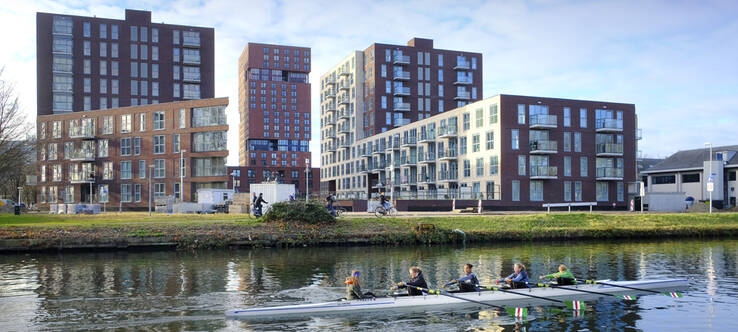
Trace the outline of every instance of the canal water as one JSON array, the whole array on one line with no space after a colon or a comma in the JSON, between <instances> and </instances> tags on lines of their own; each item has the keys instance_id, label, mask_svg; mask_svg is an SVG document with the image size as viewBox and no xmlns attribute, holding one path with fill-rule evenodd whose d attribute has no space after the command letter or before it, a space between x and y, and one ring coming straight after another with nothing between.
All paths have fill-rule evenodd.
<instances>
[{"instance_id":1,"label":"canal water","mask_svg":"<svg viewBox=\"0 0 738 332\"><path fill-rule=\"evenodd\" d=\"M280 331L332 330L341 331L372 330L396 331L535 331L539 330L596 331L642 330L647 331L734 331L738 329L738 240L672 240L668 241L631 242L627 241L600 242L512 243L497 245L450 246L319 248L216 250L185 252L165 251L44 254L0 254L0 330L143 330L235 330ZM420 265L432 288L462 275L462 264L471 263L482 284L491 284L493 280L510 273L514 262L524 262L533 276L554 271L559 264L564 263L579 277L623 280L667 278L690 278L690 286L679 299L658 295L641 296L637 301L624 301L611 297L588 302L589 308L580 316L543 305L530 308L531 318L519 323L496 310L478 307L410 312L378 312L362 315L320 316L281 320L242 321L226 319L224 310L265 305L282 305L332 300L344 296L343 281L352 269L360 269L363 291L385 292L395 281L406 280L408 267Z\"/></svg>"}]
</instances>

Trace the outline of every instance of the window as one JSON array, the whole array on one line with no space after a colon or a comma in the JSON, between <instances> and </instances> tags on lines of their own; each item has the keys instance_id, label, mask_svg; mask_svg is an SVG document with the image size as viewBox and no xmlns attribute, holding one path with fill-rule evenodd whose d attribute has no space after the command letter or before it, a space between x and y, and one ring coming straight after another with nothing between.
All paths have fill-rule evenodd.
<instances>
[{"instance_id":1,"label":"window","mask_svg":"<svg viewBox=\"0 0 738 332\"><path fill-rule=\"evenodd\" d=\"M141 184L134 184L134 201L136 202L140 202L141 200Z\"/></svg>"},{"instance_id":2,"label":"window","mask_svg":"<svg viewBox=\"0 0 738 332\"><path fill-rule=\"evenodd\" d=\"M470 129L470 114L468 113L464 113L463 116L463 130L465 131Z\"/></svg>"},{"instance_id":3,"label":"window","mask_svg":"<svg viewBox=\"0 0 738 332\"><path fill-rule=\"evenodd\" d=\"M574 135L574 151L577 152L582 152L582 136L580 132L575 132Z\"/></svg>"},{"instance_id":4,"label":"window","mask_svg":"<svg viewBox=\"0 0 738 332\"><path fill-rule=\"evenodd\" d=\"M98 140L98 157L101 158L107 158L108 156L108 140L106 139L100 139L102 140Z\"/></svg>"},{"instance_id":5,"label":"window","mask_svg":"<svg viewBox=\"0 0 738 332\"><path fill-rule=\"evenodd\" d=\"M103 134L113 134L114 126L114 117L112 116L104 116L103 119Z\"/></svg>"},{"instance_id":6,"label":"window","mask_svg":"<svg viewBox=\"0 0 738 332\"><path fill-rule=\"evenodd\" d=\"M139 130L140 132L144 132L146 129L146 114L144 113L140 113L138 114Z\"/></svg>"},{"instance_id":7,"label":"window","mask_svg":"<svg viewBox=\"0 0 738 332\"><path fill-rule=\"evenodd\" d=\"M140 155L141 153L141 138L139 137L134 137L133 142L133 151L134 155Z\"/></svg>"},{"instance_id":8,"label":"window","mask_svg":"<svg viewBox=\"0 0 738 332\"><path fill-rule=\"evenodd\" d=\"M223 176L227 175L227 172L225 164L226 158L222 157L214 157L210 158L192 158L193 168L192 175L196 177L201 176ZM271 160L274 162L275 160Z\"/></svg>"},{"instance_id":9,"label":"window","mask_svg":"<svg viewBox=\"0 0 738 332\"><path fill-rule=\"evenodd\" d=\"M564 147L563 148L564 152L571 152L571 132L564 132L563 135L563 143Z\"/></svg>"},{"instance_id":10,"label":"window","mask_svg":"<svg viewBox=\"0 0 738 332\"><path fill-rule=\"evenodd\" d=\"M120 201L123 202L130 202L132 201L131 188L131 184L121 184Z\"/></svg>"},{"instance_id":11,"label":"window","mask_svg":"<svg viewBox=\"0 0 738 332\"><path fill-rule=\"evenodd\" d=\"M106 39L107 37L107 25L105 24L100 24L99 27L99 38L102 39Z\"/></svg>"},{"instance_id":12,"label":"window","mask_svg":"<svg viewBox=\"0 0 738 332\"><path fill-rule=\"evenodd\" d=\"M483 125L483 110L484 109L480 108L476 110L476 119L475 117L476 123L476 128L481 128Z\"/></svg>"},{"instance_id":13,"label":"window","mask_svg":"<svg viewBox=\"0 0 738 332\"><path fill-rule=\"evenodd\" d=\"M148 40L148 31L147 27L142 27L144 26L140 27L140 41L143 42L147 42Z\"/></svg>"},{"instance_id":14,"label":"window","mask_svg":"<svg viewBox=\"0 0 738 332\"><path fill-rule=\"evenodd\" d=\"M608 201L608 183L606 182L599 181L597 182L596 183L596 200L599 201Z\"/></svg>"},{"instance_id":15,"label":"window","mask_svg":"<svg viewBox=\"0 0 738 332\"><path fill-rule=\"evenodd\" d=\"M157 135L153 137L153 140L154 154L164 154L165 152L165 136L163 135Z\"/></svg>"},{"instance_id":16,"label":"window","mask_svg":"<svg viewBox=\"0 0 738 332\"><path fill-rule=\"evenodd\" d=\"M700 182L700 175L699 173L695 173L693 174L682 174L682 183L695 183Z\"/></svg>"},{"instance_id":17,"label":"window","mask_svg":"<svg viewBox=\"0 0 738 332\"><path fill-rule=\"evenodd\" d=\"M493 150L494 148L494 132L487 132L486 135L486 150Z\"/></svg>"},{"instance_id":18,"label":"window","mask_svg":"<svg viewBox=\"0 0 738 332\"><path fill-rule=\"evenodd\" d=\"M84 41L83 44L83 55L86 56L90 56L91 54L91 46L90 41Z\"/></svg>"},{"instance_id":19,"label":"window","mask_svg":"<svg viewBox=\"0 0 738 332\"><path fill-rule=\"evenodd\" d=\"M114 76L118 76L119 74L119 62L117 61L111 61L111 75Z\"/></svg>"},{"instance_id":20,"label":"window","mask_svg":"<svg viewBox=\"0 0 738 332\"><path fill-rule=\"evenodd\" d=\"M571 181L564 181L564 201L566 202L570 202L572 199L572 185Z\"/></svg>"},{"instance_id":21,"label":"window","mask_svg":"<svg viewBox=\"0 0 738 332\"><path fill-rule=\"evenodd\" d=\"M173 97L178 98L180 98L181 95L180 94L181 89L180 88L180 84L178 83L174 83L173 86Z\"/></svg>"},{"instance_id":22,"label":"window","mask_svg":"<svg viewBox=\"0 0 738 332\"><path fill-rule=\"evenodd\" d=\"M83 22L83 36L87 38L91 37L91 26L90 22Z\"/></svg>"},{"instance_id":23,"label":"window","mask_svg":"<svg viewBox=\"0 0 738 332\"><path fill-rule=\"evenodd\" d=\"M113 178L113 162L107 161L103 163L103 179L106 180L112 180Z\"/></svg>"},{"instance_id":24,"label":"window","mask_svg":"<svg viewBox=\"0 0 738 332\"><path fill-rule=\"evenodd\" d=\"M465 155L467 152L467 137L463 136L465 137L461 137L460 140L459 147L460 145L459 154L461 155Z\"/></svg>"},{"instance_id":25,"label":"window","mask_svg":"<svg viewBox=\"0 0 738 332\"><path fill-rule=\"evenodd\" d=\"M219 151L223 151L227 149L227 133L224 131L215 131L211 132L202 132L193 134L193 142L192 144L193 152L202 152Z\"/></svg>"},{"instance_id":26,"label":"window","mask_svg":"<svg viewBox=\"0 0 738 332\"><path fill-rule=\"evenodd\" d=\"M651 183L654 184L674 184L675 182L675 175L666 175L662 176L652 176L651 179Z\"/></svg>"},{"instance_id":27,"label":"window","mask_svg":"<svg viewBox=\"0 0 738 332\"><path fill-rule=\"evenodd\" d=\"M617 200L620 201L624 201L624 183L622 182L618 182L617 185Z\"/></svg>"},{"instance_id":28,"label":"window","mask_svg":"<svg viewBox=\"0 0 738 332\"><path fill-rule=\"evenodd\" d=\"M518 104L518 124L525 124L526 113L525 104Z\"/></svg>"},{"instance_id":29,"label":"window","mask_svg":"<svg viewBox=\"0 0 738 332\"><path fill-rule=\"evenodd\" d=\"M109 201L109 185L105 184L101 185L98 185L98 203L108 203Z\"/></svg>"},{"instance_id":30,"label":"window","mask_svg":"<svg viewBox=\"0 0 738 332\"><path fill-rule=\"evenodd\" d=\"M226 125L227 121L225 111L226 106L211 106L209 107L201 107L192 109L193 114L192 115L193 120L192 126L196 127L215 126Z\"/></svg>"},{"instance_id":31,"label":"window","mask_svg":"<svg viewBox=\"0 0 738 332\"><path fill-rule=\"evenodd\" d=\"M473 134L473 152L478 152L481 150L480 147L480 136L479 134L475 134L474 136Z\"/></svg>"},{"instance_id":32,"label":"window","mask_svg":"<svg viewBox=\"0 0 738 332\"><path fill-rule=\"evenodd\" d=\"M201 94L200 91L200 85L198 84L183 84L183 98L186 99L200 99Z\"/></svg>"},{"instance_id":33,"label":"window","mask_svg":"<svg viewBox=\"0 0 738 332\"><path fill-rule=\"evenodd\" d=\"M166 196L165 183L155 183L154 186L154 198L163 198Z\"/></svg>"},{"instance_id":34,"label":"window","mask_svg":"<svg viewBox=\"0 0 738 332\"><path fill-rule=\"evenodd\" d=\"M518 155L518 175L521 176L525 176L526 172L526 156L524 155Z\"/></svg>"},{"instance_id":35,"label":"window","mask_svg":"<svg viewBox=\"0 0 738 332\"><path fill-rule=\"evenodd\" d=\"M520 201L520 181L516 180L513 180L512 183L512 201Z\"/></svg>"},{"instance_id":36,"label":"window","mask_svg":"<svg viewBox=\"0 0 738 332\"><path fill-rule=\"evenodd\" d=\"M476 176L483 176L484 174L484 159L482 158L477 158L476 161Z\"/></svg>"},{"instance_id":37,"label":"window","mask_svg":"<svg viewBox=\"0 0 738 332\"><path fill-rule=\"evenodd\" d=\"M582 201L582 183L581 181L577 181L573 184L575 185L574 190L574 200L578 202Z\"/></svg>"},{"instance_id":38,"label":"window","mask_svg":"<svg viewBox=\"0 0 738 332\"><path fill-rule=\"evenodd\" d=\"M87 59L86 59L84 60L83 61L83 73L86 74L91 74L91 60Z\"/></svg>"},{"instance_id":39,"label":"window","mask_svg":"<svg viewBox=\"0 0 738 332\"><path fill-rule=\"evenodd\" d=\"M571 176L571 156L564 156L564 176Z\"/></svg>"},{"instance_id":40,"label":"window","mask_svg":"<svg viewBox=\"0 0 738 332\"><path fill-rule=\"evenodd\" d=\"M463 163L463 173L464 177L469 177L471 176L471 172L470 167L471 169L470 160L464 160Z\"/></svg>"},{"instance_id":41,"label":"window","mask_svg":"<svg viewBox=\"0 0 738 332\"><path fill-rule=\"evenodd\" d=\"M563 123L564 127L570 127L571 125L571 109L568 107L564 107L563 110L564 116Z\"/></svg>"},{"instance_id":42,"label":"window","mask_svg":"<svg viewBox=\"0 0 738 332\"><path fill-rule=\"evenodd\" d=\"M153 113L153 129L156 130L164 130L165 128L165 123L164 112L159 111Z\"/></svg>"},{"instance_id":43,"label":"window","mask_svg":"<svg viewBox=\"0 0 738 332\"><path fill-rule=\"evenodd\" d=\"M130 92L131 90L131 95L138 95L138 81L134 80L131 80L130 83L131 87ZM132 106L134 106L136 105L132 103Z\"/></svg>"},{"instance_id":44,"label":"window","mask_svg":"<svg viewBox=\"0 0 738 332\"><path fill-rule=\"evenodd\" d=\"M585 108L581 108L580 111L580 128L587 128L587 109Z\"/></svg>"},{"instance_id":45,"label":"window","mask_svg":"<svg viewBox=\"0 0 738 332\"><path fill-rule=\"evenodd\" d=\"M153 177L156 178L164 178L166 175L165 164L165 160L163 159L155 159L154 162L154 173Z\"/></svg>"},{"instance_id":46,"label":"window","mask_svg":"<svg viewBox=\"0 0 738 332\"><path fill-rule=\"evenodd\" d=\"M107 43L105 42L100 42L99 45L99 53L100 57L107 57Z\"/></svg>"},{"instance_id":47,"label":"window","mask_svg":"<svg viewBox=\"0 0 738 332\"><path fill-rule=\"evenodd\" d=\"M112 24L111 27L111 38L115 40L118 40L119 36L119 32L118 25L116 24Z\"/></svg>"},{"instance_id":48,"label":"window","mask_svg":"<svg viewBox=\"0 0 738 332\"><path fill-rule=\"evenodd\" d=\"M138 173L139 173L138 177L141 179L145 179L147 174L146 161L144 160L139 160L138 164Z\"/></svg>"},{"instance_id":49,"label":"window","mask_svg":"<svg viewBox=\"0 0 738 332\"><path fill-rule=\"evenodd\" d=\"M539 180L531 180L530 183L530 201L543 201L543 181Z\"/></svg>"},{"instance_id":50,"label":"window","mask_svg":"<svg viewBox=\"0 0 738 332\"><path fill-rule=\"evenodd\" d=\"M587 177L588 175L588 168L587 157L580 157L580 176L583 177Z\"/></svg>"},{"instance_id":51,"label":"window","mask_svg":"<svg viewBox=\"0 0 738 332\"><path fill-rule=\"evenodd\" d=\"M120 141L120 155L123 156L130 156L131 154L131 138L121 138Z\"/></svg>"},{"instance_id":52,"label":"window","mask_svg":"<svg viewBox=\"0 0 738 332\"><path fill-rule=\"evenodd\" d=\"M130 114L123 114L125 115L121 115L121 133L130 133L132 130L132 115Z\"/></svg>"},{"instance_id":53,"label":"window","mask_svg":"<svg viewBox=\"0 0 738 332\"><path fill-rule=\"evenodd\" d=\"M519 150L519 130L517 129L512 129L511 132L511 139L512 149L515 150Z\"/></svg>"},{"instance_id":54,"label":"window","mask_svg":"<svg viewBox=\"0 0 738 332\"><path fill-rule=\"evenodd\" d=\"M111 43L111 57L116 58L120 57L119 56L119 44L117 43ZM117 75L117 72L116 73Z\"/></svg>"},{"instance_id":55,"label":"window","mask_svg":"<svg viewBox=\"0 0 738 332\"><path fill-rule=\"evenodd\" d=\"M158 43L159 41L159 37L158 32L159 32L158 28L152 28L151 31L151 35L152 35L151 39L152 43Z\"/></svg>"},{"instance_id":56,"label":"window","mask_svg":"<svg viewBox=\"0 0 738 332\"><path fill-rule=\"evenodd\" d=\"M131 161L121 161L121 168L120 173L121 171L120 179L131 179L132 177L132 168Z\"/></svg>"}]
</instances>

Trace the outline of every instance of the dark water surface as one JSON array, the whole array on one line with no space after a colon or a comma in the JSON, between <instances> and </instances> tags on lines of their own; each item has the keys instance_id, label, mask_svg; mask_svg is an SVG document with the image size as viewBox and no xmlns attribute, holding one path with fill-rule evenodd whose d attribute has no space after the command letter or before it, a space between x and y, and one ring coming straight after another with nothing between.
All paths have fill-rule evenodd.
<instances>
[{"instance_id":1,"label":"dark water surface","mask_svg":"<svg viewBox=\"0 0 738 332\"><path fill-rule=\"evenodd\" d=\"M266 249L181 252L126 252L0 255L0 331L29 330L238 330L277 331L321 330L484 331L609 331L632 330L659 331L738 331L738 240L671 240L658 242L597 242L478 245L465 248L447 246ZM690 286L681 300L652 294L627 303L612 297L589 302L589 309L579 318L568 312L553 312L547 307L531 307L528 321L519 323L495 310L481 308L403 313L382 312L354 315L306 317L279 321L248 321L226 320L224 310L260 305L279 305L331 300L343 296L343 279L353 269L361 269L363 290L387 290L394 281L407 279L407 269L413 265L421 266L432 288L461 275L463 263L471 263L483 284L510 273L513 262L525 262L533 276L554 270L561 263L567 264L578 277L627 280L645 278L691 278Z\"/></svg>"}]
</instances>

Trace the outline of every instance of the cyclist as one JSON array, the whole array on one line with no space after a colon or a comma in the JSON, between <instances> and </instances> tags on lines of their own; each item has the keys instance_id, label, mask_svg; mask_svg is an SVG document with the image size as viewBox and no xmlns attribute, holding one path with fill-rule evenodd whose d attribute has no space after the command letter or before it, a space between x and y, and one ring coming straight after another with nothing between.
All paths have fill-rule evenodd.
<instances>
[{"instance_id":1,"label":"cyclist","mask_svg":"<svg viewBox=\"0 0 738 332\"><path fill-rule=\"evenodd\" d=\"M327 207L327 208L332 216L336 217L336 213L333 205L334 205L335 200L332 194L330 194L326 197Z\"/></svg>"},{"instance_id":2,"label":"cyclist","mask_svg":"<svg viewBox=\"0 0 738 332\"><path fill-rule=\"evenodd\" d=\"M389 202L386 196L385 192L381 192L380 197L380 206L382 206L384 208L385 212L389 209Z\"/></svg>"}]
</instances>

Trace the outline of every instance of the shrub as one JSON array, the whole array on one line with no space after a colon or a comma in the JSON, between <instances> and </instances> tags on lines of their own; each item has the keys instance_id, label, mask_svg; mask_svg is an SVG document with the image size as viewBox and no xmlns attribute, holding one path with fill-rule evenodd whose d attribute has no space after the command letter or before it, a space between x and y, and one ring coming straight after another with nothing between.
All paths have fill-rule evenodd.
<instances>
[{"instance_id":1,"label":"shrub","mask_svg":"<svg viewBox=\"0 0 738 332\"><path fill-rule=\"evenodd\" d=\"M279 202L271 205L267 213L260 219L265 222L278 222L301 223L313 224L332 223L336 220L327 210L324 206L316 202L293 201L291 202Z\"/></svg>"}]
</instances>

